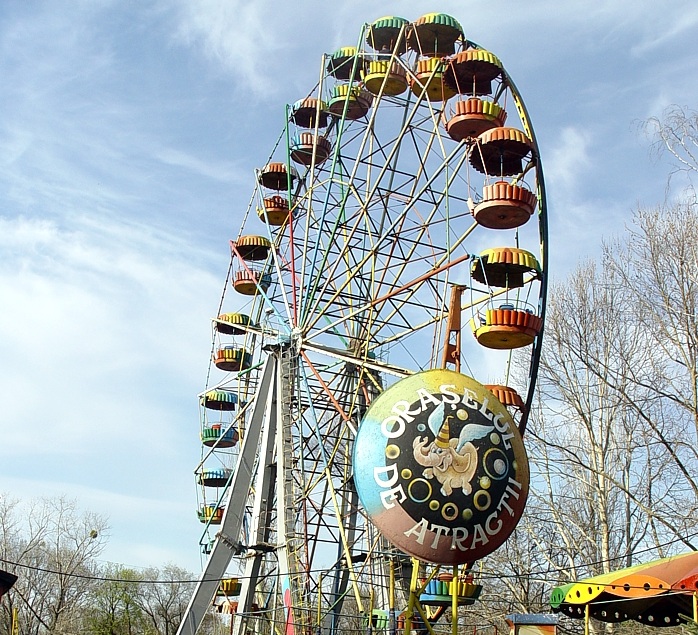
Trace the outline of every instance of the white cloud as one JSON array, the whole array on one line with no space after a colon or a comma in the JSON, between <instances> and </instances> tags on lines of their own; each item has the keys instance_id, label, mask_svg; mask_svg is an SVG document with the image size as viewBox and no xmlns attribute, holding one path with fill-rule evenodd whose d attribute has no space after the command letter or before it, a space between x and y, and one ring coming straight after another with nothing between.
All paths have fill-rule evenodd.
<instances>
[{"instance_id":1,"label":"white cloud","mask_svg":"<svg viewBox=\"0 0 698 635\"><path fill-rule=\"evenodd\" d=\"M649 54L656 52L666 46L673 48L677 47L682 37L686 37L690 43L695 42L696 30L698 23L698 7L693 3L678 3L678 6L670 7L659 5L662 10L656 12L652 20L646 20L644 33L631 48L631 54L640 57L645 57ZM642 13L635 11L631 13L637 16Z\"/></svg>"},{"instance_id":2,"label":"white cloud","mask_svg":"<svg viewBox=\"0 0 698 635\"><path fill-rule=\"evenodd\" d=\"M202 298L215 296L219 283L200 266L204 263L194 247L171 236L153 236L137 226L83 224L64 231L52 222L21 219L0 221L1 248L0 291L6 306L0 317L0 341L4 363L0 373L5 389L0 398L4 440L0 452L10 454L22 451L80 454L112 444L127 445L146 425L154 435L163 434L163 449L168 446L167 423L172 405L152 398L151 390L162 398L169 391L162 381L173 381L172 390L197 387L192 369L205 370L209 311ZM25 426L41 431L42 442L38 445ZM191 329L201 334L200 339L182 338L181 333Z\"/></svg>"},{"instance_id":3,"label":"white cloud","mask_svg":"<svg viewBox=\"0 0 698 635\"><path fill-rule=\"evenodd\" d=\"M558 191L561 199L566 203L578 195L580 186L584 185L591 163L589 133L570 126L562 129L556 145L548 149L543 162L545 170L546 180L550 182L554 189Z\"/></svg>"},{"instance_id":4,"label":"white cloud","mask_svg":"<svg viewBox=\"0 0 698 635\"><path fill-rule=\"evenodd\" d=\"M199 0L195 2L180 2L179 36L188 44L201 43L205 53L226 67L244 84L244 89L251 90L260 95L273 93L272 73L287 59L283 54L288 45L287 39L290 35L289 31L279 29L278 17L284 12L284 4L274 3L274 10L263 0L251 3L243 0Z\"/></svg>"},{"instance_id":5,"label":"white cloud","mask_svg":"<svg viewBox=\"0 0 698 635\"><path fill-rule=\"evenodd\" d=\"M78 498L82 507L108 516L112 531L103 559L143 566L160 566L170 560L198 571L197 544L202 527L196 521L193 470L199 459L197 392L202 388L210 342L210 318L221 281L207 271L207 256L195 246L173 235L162 235L135 223L76 221L67 230L48 220L0 219L0 296L4 299L0 320L0 414L0 451L4 468L0 478L0 489L25 500L60 494ZM156 549L152 548L152 535L158 536Z\"/></svg>"},{"instance_id":6,"label":"white cloud","mask_svg":"<svg viewBox=\"0 0 698 635\"><path fill-rule=\"evenodd\" d=\"M194 555L187 565L198 569L197 541L200 533L192 472L200 456L197 392L203 388L210 349L210 317L215 311L228 259L225 227L230 227L231 190L243 181L238 163L227 155L214 119L197 115L202 108L216 108L204 82L192 87L148 67L161 57L127 59L144 42L118 29L119 20L130 27L135 16L116 11L116 5L88 3L65 12L55 5L10 15L0 26L0 73L6 82L0 125L0 321L0 437L0 489L25 499L48 495L76 495L82 506L109 515L113 530L105 559L158 566L161 555L177 563Z\"/></svg>"},{"instance_id":7,"label":"white cloud","mask_svg":"<svg viewBox=\"0 0 698 635\"><path fill-rule=\"evenodd\" d=\"M190 154L171 148L166 148L155 152L155 158L170 166L183 168L183 171L200 175L215 180L227 183L234 182L242 184L247 181L240 175L240 171L232 161L221 164L215 164L211 162L203 160Z\"/></svg>"}]
</instances>

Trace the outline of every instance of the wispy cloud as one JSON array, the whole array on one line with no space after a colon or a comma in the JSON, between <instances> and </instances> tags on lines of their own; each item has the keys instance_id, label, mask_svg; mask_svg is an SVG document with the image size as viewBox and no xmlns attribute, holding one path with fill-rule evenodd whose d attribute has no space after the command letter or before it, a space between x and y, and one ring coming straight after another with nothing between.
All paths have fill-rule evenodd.
<instances>
[{"instance_id":1,"label":"wispy cloud","mask_svg":"<svg viewBox=\"0 0 698 635\"><path fill-rule=\"evenodd\" d=\"M673 48L676 52L678 57L682 57L682 39L688 45L694 44L698 25L698 7L693 3L678 3L678 6L672 6L661 5L662 10L657 12L652 20L646 20L644 31L630 50L631 54L638 57L645 57L653 52L659 51L667 46ZM643 12L633 11L629 15L641 16Z\"/></svg>"},{"instance_id":2,"label":"wispy cloud","mask_svg":"<svg viewBox=\"0 0 698 635\"><path fill-rule=\"evenodd\" d=\"M3 455L18 452L84 454L116 446L127 446L146 426L154 435L162 435L161 450L168 445L167 421L173 418L172 409L181 403L180 390L196 392L198 375L205 371L209 312L203 299L215 295L219 282L203 268L206 259L191 245L170 235L157 236L136 225L77 223L69 230L60 229L54 222L22 218L0 221L2 264L0 268L0 291L5 309L0 315L0 340L4 354L0 378L6 389L0 398L3 415ZM12 425L21 421L40 423L42 443L38 444L22 425ZM194 328L200 333L199 341L181 337L182 332ZM175 404L166 402L168 393L173 395Z\"/></svg>"},{"instance_id":3,"label":"wispy cloud","mask_svg":"<svg viewBox=\"0 0 698 635\"><path fill-rule=\"evenodd\" d=\"M21 218L0 221L0 296L4 301L0 319L0 413L0 453L4 467L0 489L26 499L50 495L76 496L84 508L108 515L113 532L104 558L134 564L162 565L161 556L196 569L196 546L200 529L196 519L192 470L199 459L197 391L201 390L210 342L211 298L218 295L220 280L208 272L206 255L186 240L131 223L73 222L68 230L51 221ZM149 532L158 534L159 552L148 552L145 546Z\"/></svg>"},{"instance_id":4,"label":"wispy cloud","mask_svg":"<svg viewBox=\"0 0 698 635\"><path fill-rule=\"evenodd\" d=\"M170 148L166 148L155 153L155 158L170 166L183 168L186 172L200 175L215 180L227 183L235 182L241 184L247 182L249 175L242 175L240 169L231 161L221 164L216 164L209 161L205 161L183 151Z\"/></svg>"},{"instance_id":5,"label":"wispy cloud","mask_svg":"<svg viewBox=\"0 0 698 635\"><path fill-rule=\"evenodd\" d=\"M589 133L570 126L562 129L555 146L547 148L547 154L545 159L546 177L551 183L553 187L561 193L563 200L567 201L580 195L580 187L584 185L589 167L591 166Z\"/></svg>"},{"instance_id":6,"label":"wispy cloud","mask_svg":"<svg viewBox=\"0 0 698 635\"><path fill-rule=\"evenodd\" d=\"M285 12L286 3L275 3L274 11L266 0L251 3L240 0L199 0L195 2L180 2L179 36L188 44L200 44L206 54L225 66L243 85L243 90L250 90L258 95L274 93L273 77L288 47L291 34L286 30L279 29L279 16Z\"/></svg>"}]
</instances>

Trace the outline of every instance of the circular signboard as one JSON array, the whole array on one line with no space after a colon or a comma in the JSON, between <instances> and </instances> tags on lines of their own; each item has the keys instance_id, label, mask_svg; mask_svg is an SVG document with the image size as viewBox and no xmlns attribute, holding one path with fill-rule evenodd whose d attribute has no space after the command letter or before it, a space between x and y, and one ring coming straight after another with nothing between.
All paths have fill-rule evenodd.
<instances>
[{"instance_id":1,"label":"circular signboard","mask_svg":"<svg viewBox=\"0 0 698 635\"><path fill-rule=\"evenodd\" d=\"M415 374L396 383L374 400L359 426L354 447L354 478L360 499L371 520L394 545L416 558L437 564L458 564L475 561L494 551L508 538L522 515L528 493L529 479L528 461L520 434L510 414L491 392L472 378L448 369L436 369Z\"/></svg>"}]
</instances>

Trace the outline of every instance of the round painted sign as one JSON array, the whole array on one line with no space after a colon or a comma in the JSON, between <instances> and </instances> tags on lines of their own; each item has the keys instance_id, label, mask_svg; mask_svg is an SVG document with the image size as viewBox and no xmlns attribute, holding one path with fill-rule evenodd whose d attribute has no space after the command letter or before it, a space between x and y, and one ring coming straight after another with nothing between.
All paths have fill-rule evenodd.
<instances>
[{"instance_id":1,"label":"round painted sign","mask_svg":"<svg viewBox=\"0 0 698 635\"><path fill-rule=\"evenodd\" d=\"M440 564L458 564L475 561L491 553L504 543L520 520L527 499L529 483L528 461L520 434L510 414L491 392L471 378L446 368L416 373L396 383L374 400L360 424L354 446L354 478L360 499L371 520L395 546L418 559Z\"/></svg>"}]
</instances>

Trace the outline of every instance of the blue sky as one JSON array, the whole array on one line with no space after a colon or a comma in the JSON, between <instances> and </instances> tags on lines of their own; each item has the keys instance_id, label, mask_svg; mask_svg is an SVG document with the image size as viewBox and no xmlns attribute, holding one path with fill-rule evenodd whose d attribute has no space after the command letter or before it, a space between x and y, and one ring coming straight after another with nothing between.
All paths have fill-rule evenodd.
<instances>
[{"instance_id":1,"label":"blue sky","mask_svg":"<svg viewBox=\"0 0 698 635\"><path fill-rule=\"evenodd\" d=\"M637 123L673 104L698 106L698 5L692 0L665 3L636 0L552 2L547 0L425 3L408 0L283 3L269 0L153 0L144 3L109 0L5 0L0 6L0 398L0 490L22 499L61 494L76 498L83 508L107 514L113 531L103 559L140 567L174 562L195 572L200 568L193 470L200 456L197 395L204 386L210 346L210 319L216 312L228 263L228 239L236 236L253 189L253 169L264 164L282 128L286 104L306 95L318 79L322 54L356 43L362 24L393 13L413 20L431 11L448 12L461 22L469 38L496 53L512 76L528 107L541 150L549 198L552 278L561 279L581 258L597 256L601 238L622 231L637 204L663 203L668 164L653 160Z\"/></svg>"}]
</instances>

